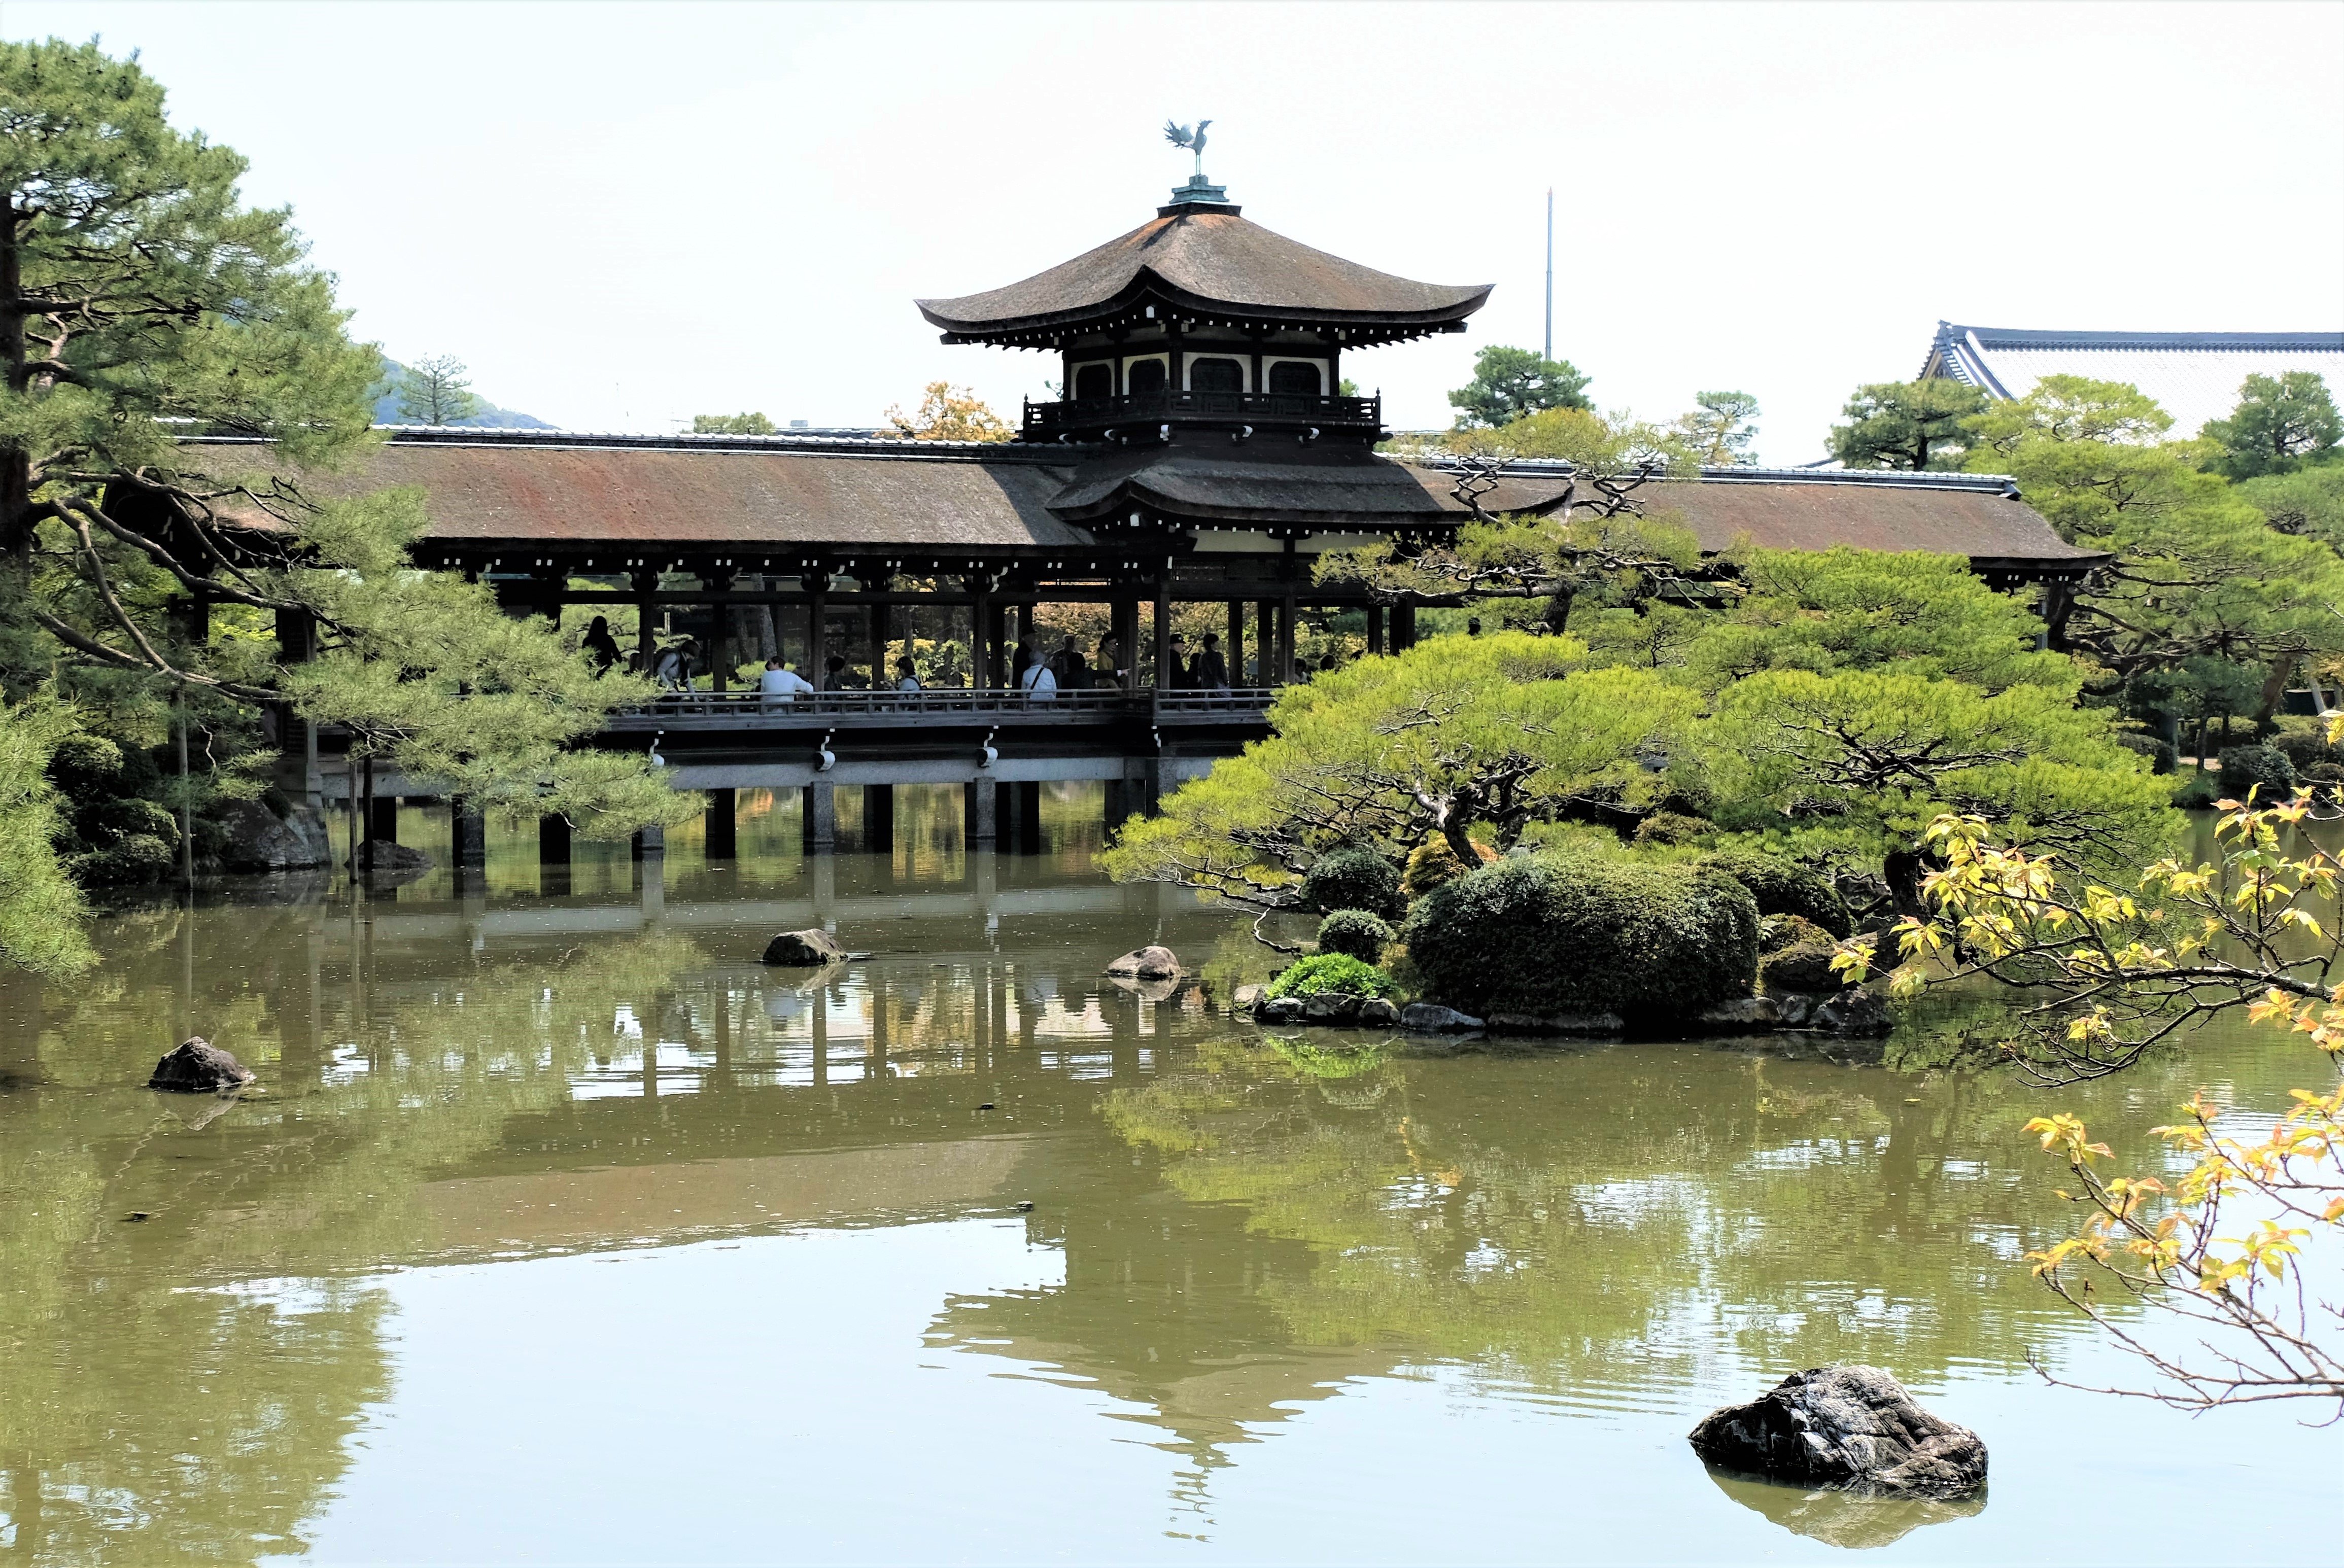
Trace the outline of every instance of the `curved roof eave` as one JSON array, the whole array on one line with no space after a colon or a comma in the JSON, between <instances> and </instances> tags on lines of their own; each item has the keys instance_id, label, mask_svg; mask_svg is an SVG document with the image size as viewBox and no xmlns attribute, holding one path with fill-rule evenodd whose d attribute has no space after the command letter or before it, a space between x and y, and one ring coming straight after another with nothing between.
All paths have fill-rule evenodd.
<instances>
[{"instance_id":1,"label":"curved roof eave","mask_svg":"<svg viewBox=\"0 0 2344 1568\"><path fill-rule=\"evenodd\" d=\"M1124 288L1105 299L1073 309L1019 317L984 319L948 317L933 307L958 302L915 300L924 319L945 332L959 336L988 338L1038 331L1072 329L1127 313L1146 299L1159 299L1187 312L1330 325L1356 325L1372 328L1436 327L1464 319L1484 305L1495 284L1461 286L1459 299L1432 309L1410 311L1382 311L1238 302L1202 296L1177 286L1143 266Z\"/></svg>"}]
</instances>

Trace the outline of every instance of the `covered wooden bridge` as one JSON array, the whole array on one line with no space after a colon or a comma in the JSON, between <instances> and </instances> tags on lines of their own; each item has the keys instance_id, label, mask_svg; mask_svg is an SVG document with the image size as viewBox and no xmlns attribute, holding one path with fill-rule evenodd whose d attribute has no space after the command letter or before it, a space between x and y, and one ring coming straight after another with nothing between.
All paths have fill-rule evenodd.
<instances>
[{"instance_id":1,"label":"covered wooden bridge","mask_svg":"<svg viewBox=\"0 0 2344 1568\"><path fill-rule=\"evenodd\" d=\"M1369 652L1403 649L1416 638L1414 608L1374 603L1362 590L1311 581L1317 555L1374 542L1446 543L1471 515L1450 474L1384 457L1381 400L1344 391L1345 356L1381 343L1462 329L1489 287L1418 284L1314 250L1248 222L1216 187L1188 186L1140 228L1036 277L986 294L920 303L945 339L1056 353L1066 399L1026 407L1018 439L998 443L795 437L584 435L548 430L393 430L350 488L419 487L432 520L416 559L486 580L514 612L560 617L568 606L628 607L645 668L662 634L696 639L713 686L620 718L608 744L657 747L681 786L712 791L711 847L725 852L737 788L802 787L810 843L829 846L838 784L872 790L864 818L884 835L895 784L965 784L972 841L992 841L1005 811L1030 816L1043 780L1103 779L1116 819L1267 733L1262 715L1278 686L1297 678L1297 622L1316 613L1362 612ZM1652 484L1652 509L1680 515L1708 548L1858 546L1961 554L1998 583L2073 584L2097 558L2067 545L1998 478L1735 469ZM1037 607L1072 602L1106 606L1108 634L1091 683L1038 703L1018 690L1013 648L1036 642ZM1169 642L1178 608L1213 604L1228 689L1186 690ZM1568 470L1524 462L1504 470L1491 510L1541 511L1561 499ZM738 689L732 670L781 657L828 689L787 702ZM891 692L894 659L923 644L955 650L914 694ZM330 766L311 769L311 790L331 796L348 786ZM459 859L479 853L477 829L458 833ZM547 855L566 854L566 834L549 824ZM394 779L377 796L426 787ZM822 681L833 657L847 678Z\"/></svg>"}]
</instances>

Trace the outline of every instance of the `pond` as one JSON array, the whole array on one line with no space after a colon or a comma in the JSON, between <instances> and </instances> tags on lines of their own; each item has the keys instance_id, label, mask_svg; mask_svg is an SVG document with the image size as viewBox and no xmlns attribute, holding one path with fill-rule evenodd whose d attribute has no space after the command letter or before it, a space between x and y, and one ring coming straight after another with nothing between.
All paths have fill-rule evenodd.
<instances>
[{"instance_id":1,"label":"pond","mask_svg":"<svg viewBox=\"0 0 2344 1568\"><path fill-rule=\"evenodd\" d=\"M1099 977L1107 957L1149 940L1172 945L1219 990L1256 958L1227 913L1098 877L1099 796L1072 789L1046 800L1044 853L965 853L955 792L904 792L890 855L801 855L794 800L743 799L740 861L709 864L686 833L645 873L619 845L542 871L528 839L500 836L471 887L440 874L355 899L341 884L251 885L102 921L103 969L78 983L0 988L0 1559L30 1563L326 1562L1768 1562L1873 1554L1923 1562L2268 1562L2299 1551L2296 1508L2330 1494L2342 1440L2276 1409L2198 1417L2046 1383L2139 1381L2018 1261L2073 1220L2022 1121L2056 1103L2129 1153L2200 1083L2250 1118L2319 1076L2314 1054L2278 1035L2211 1034L2122 1079L2049 1096L1997 1075L1853 1067L1695 1040L1465 1054L1295 1045L1232 1020L1197 986L1155 1000ZM1882 1364L1992 1449L1990 1492L1961 1504L1875 1502L1711 1475L1682 1440L1704 1411L1835 1359ZM260 1077L238 1099L162 1098L140 1087L160 1051L192 1031L235 1050ZM769 936L823 920L864 957L813 976L760 966ZM445 824L409 811L402 836L430 850Z\"/></svg>"}]
</instances>

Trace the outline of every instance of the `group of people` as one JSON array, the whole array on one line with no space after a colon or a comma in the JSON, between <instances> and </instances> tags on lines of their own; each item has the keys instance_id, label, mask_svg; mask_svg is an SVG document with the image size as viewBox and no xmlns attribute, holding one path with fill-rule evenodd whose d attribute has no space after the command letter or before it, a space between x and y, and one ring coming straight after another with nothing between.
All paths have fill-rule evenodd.
<instances>
[{"instance_id":1,"label":"group of people","mask_svg":"<svg viewBox=\"0 0 2344 1568\"><path fill-rule=\"evenodd\" d=\"M1100 640L1095 658L1087 658L1071 634L1056 652L1045 655L1035 642L1019 643L1014 654L1014 684L1032 700L1052 700L1061 690L1122 689L1131 683L1119 637L1111 632ZM1230 672L1217 633L1206 633L1193 654L1183 633L1170 635L1167 686L1175 690L1226 693L1231 689ZM811 683L778 657L768 659L756 684L767 704L793 700L797 694L850 690L848 664L843 656L828 656L820 685ZM708 668L693 639L686 637L659 648L649 673L665 693L690 694L694 675ZM602 616L595 616L580 644L600 675L623 664L632 667ZM910 693L924 690L913 660L906 656L895 660L893 690Z\"/></svg>"}]
</instances>

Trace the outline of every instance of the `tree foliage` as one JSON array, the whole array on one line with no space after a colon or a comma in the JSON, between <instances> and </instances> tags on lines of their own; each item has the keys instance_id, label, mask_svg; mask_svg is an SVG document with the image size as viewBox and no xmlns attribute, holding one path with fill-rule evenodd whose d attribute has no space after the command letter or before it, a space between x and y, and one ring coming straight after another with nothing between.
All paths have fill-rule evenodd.
<instances>
[{"instance_id":1,"label":"tree foliage","mask_svg":"<svg viewBox=\"0 0 2344 1568\"><path fill-rule=\"evenodd\" d=\"M1987 406L1983 391L1953 380L1934 379L1909 382L1861 385L1843 410L1850 423L1833 427L1829 443L1832 453L1845 468L1917 470L1959 469L1969 443L1963 422Z\"/></svg>"},{"instance_id":2,"label":"tree foliage","mask_svg":"<svg viewBox=\"0 0 2344 1568\"><path fill-rule=\"evenodd\" d=\"M396 386L400 418L407 421L433 427L460 425L480 412L480 400L471 390L465 363L452 356L441 355L424 358L402 369Z\"/></svg>"},{"instance_id":3,"label":"tree foliage","mask_svg":"<svg viewBox=\"0 0 2344 1568\"><path fill-rule=\"evenodd\" d=\"M66 976L87 968L96 959L82 935L83 897L59 864L53 844L63 829L58 799L46 774L52 753L76 728L74 714L51 701L12 705L0 702L0 962L50 976Z\"/></svg>"},{"instance_id":4,"label":"tree foliage","mask_svg":"<svg viewBox=\"0 0 2344 1568\"><path fill-rule=\"evenodd\" d=\"M886 416L893 438L904 440L997 442L1012 440L1015 432L968 388L955 388L942 380L927 384L916 410L906 416L899 405L889 408Z\"/></svg>"},{"instance_id":5,"label":"tree foliage","mask_svg":"<svg viewBox=\"0 0 2344 1568\"><path fill-rule=\"evenodd\" d=\"M2296 370L2275 377L2250 373L2240 387L2240 400L2229 419L2208 422L2201 434L2219 449L2213 468L2228 478L2240 479L2286 473L2335 458L2344 426L2324 379L2314 371Z\"/></svg>"},{"instance_id":6,"label":"tree foliage","mask_svg":"<svg viewBox=\"0 0 2344 1568\"><path fill-rule=\"evenodd\" d=\"M1460 410L1457 420L1460 429L1496 429L1541 411L1559 409L1587 410L1591 406L1583 390L1590 379L1568 361L1551 360L1529 349L1490 344L1477 352L1473 376L1466 386L1449 392L1449 402Z\"/></svg>"},{"instance_id":7,"label":"tree foliage","mask_svg":"<svg viewBox=\"0 0 2344 1568\"><path fill-rule=\"evenodd\" d=\"M1675 424L1675 433L1699 463L1711 466L1747 465L1755 463L1754 445L1759 430L1755 420L1761 410L1757 398L1742 391L1718 390L1697 393L1694 409L1678 419Z\"/></svg>"},{"instance_id":8,"label":"tree foliage","mask_svg":"<svg viewBox=\"0 0 2344 1568\"><path fill-rule=\"evenodd\" d=\"M2114 561L2092 574L2066 627L2066 641L2125 680L2142 671L2177 669L2196 655L2284 670L2299 659L2344 647L2344 626L2333 607L2344 602L2344 572L2334 551L2314 539L2282 532L2218 475L2204 471L2208 443L2167 440L2170 417L2133 386L2053 375L2017 400L1997 403L1965 422L1975 444L1971 463L2016 476L2028 502L2074 542L2113 553Z\"/></svg>"},{"instance_id":9,"label":"tree foliage","mask_svg":"<svg viewBox=\"0 0 2344 1568\"><path fill-rule=\"evenodd\" d=\"M285 211L247 209L236 196L242 158L167 123L161 87L135 63L109 59L95 45L0 44L0 687L19 699L44 682L106 735L141 748L191 727L217 742L224 793L257 789L234 754L257 761L260 711L288 701L311 717L353 723L364 738L487 797L513 803L540 795L579 811L587 832L622 833L635 822L675 820L691 804L665 790L642 762L572 751L611 705L643 694L623 678L590 686L548 628L506 618L484 591L414 571L405 551L425 523L416 494L335 499L356 487L337 475L368 450L376 350L349 341L326 276L308 267ZM530 723L494 701L421 703L422 693L510 687L549 702ZM320 659L305 667L276 638L284 623L315 624ZM258 439L192 445L183 434Z\"/></svg>"},{"instance_id":10,"label":"tree foliage","mask_svg":"<svg viewBox=\"0 0 2344 1568\"><path fill-rule=\"evenodd\" d=\"M776 434L776 427L767 416L759 411L745 411L741 413L726 415L696 415L692 421L692 434L766 435Z\"/></svg>"}]
</instances>

